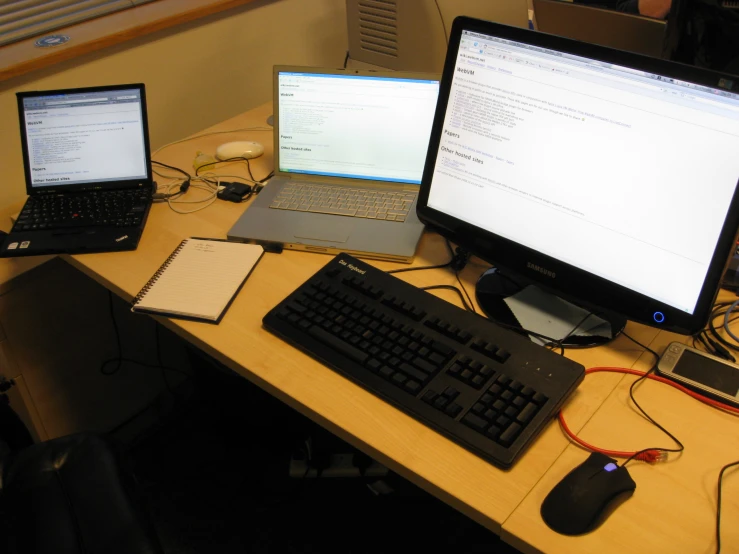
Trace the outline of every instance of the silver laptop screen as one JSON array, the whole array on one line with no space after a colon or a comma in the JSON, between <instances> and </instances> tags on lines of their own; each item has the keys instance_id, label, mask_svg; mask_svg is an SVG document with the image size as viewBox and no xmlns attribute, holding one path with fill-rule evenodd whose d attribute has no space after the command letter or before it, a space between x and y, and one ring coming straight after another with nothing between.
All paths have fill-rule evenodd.
<instances>
[{"instance_id":1,"label":"silver laptop screen","mask_svg":"<svg viewBox=\"0 0 739 554\"><path fill-rule=\"evenodd\" d=\"M739 176L739 95L650 73L512 41L464 31L462 36L427 205L468 223L692 314L703 285Z\"/></svg>"},{"instance_id":2,"label":"silver laptop screen","mask_svg":"<svg viewBox=\"0 0 739 554\"><path fill-rule=\"evenodd\" d=\"M142 109L141 91L137 89L112 90L29 97L23 99L25 134L27 140L31 185L33 189L61 185L72 185L147 178L144 117Z\"/></svg>"},{"instance_id":3,"label":"silver laptop screen","mask_svg":"<svg viewBox=\"0 0 739 554\"><path fill-rule=\"evenodd\" d=\"M279 171L286 172L415 184L420 185L439 88L439 81L376 76L334 75L313 73L281 72L278 77L279 99L278 123Z\"/></svg>"}]
</instances>

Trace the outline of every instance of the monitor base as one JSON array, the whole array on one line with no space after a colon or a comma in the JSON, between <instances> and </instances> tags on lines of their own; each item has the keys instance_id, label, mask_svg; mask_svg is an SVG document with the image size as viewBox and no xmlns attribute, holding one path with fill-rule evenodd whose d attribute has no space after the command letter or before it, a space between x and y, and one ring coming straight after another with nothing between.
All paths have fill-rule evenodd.
<instances>
[{"instance_id":1,"label":"monitor base","mask_svg":"<svg viewBox=\"0 0 739 554\"><path fill-rule=\"evenodd\" d=\"M505 300L509 297L521 292L527 286L536 284L518 276L514 276L497 268L491 268L482 274L477 283L475 292L478 304L488 318L527 336L526 330L524 330ZM624 330L627 321L623 316L601 310L596 312L560 298L559 301L584 309L609 323L611 327L611 337L597 336L584 336L571 333L561 341L561 346L580 348L599 346L609 342ZM538 332L551 338L555 332L547 333L546 328ZM548 311L543 307L536 306L545 318ZM549 341L548 344L559 345L560 341ZM575 325L579 325L576 321L572 330L576 332Z\"/></svg>"}]
</instances>

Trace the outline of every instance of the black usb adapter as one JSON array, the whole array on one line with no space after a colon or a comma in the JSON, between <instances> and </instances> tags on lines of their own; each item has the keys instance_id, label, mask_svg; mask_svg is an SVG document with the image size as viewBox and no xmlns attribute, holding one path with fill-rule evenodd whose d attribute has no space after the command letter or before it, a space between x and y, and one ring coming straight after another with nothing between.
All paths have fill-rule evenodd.
<instances>
[{"instance_id":1,"label":"black usb adapter","mask_svg":"<svg viewBox=\"0 0 739 554\"><path fill-rule=\"evenodd\" d=\"M235 182L227 182L223 181L219 184L225 188L218 191L217 196L220 199L238 203L249 197L252 192L252 187L247 184Z\"/></svg>"}]
</instances>

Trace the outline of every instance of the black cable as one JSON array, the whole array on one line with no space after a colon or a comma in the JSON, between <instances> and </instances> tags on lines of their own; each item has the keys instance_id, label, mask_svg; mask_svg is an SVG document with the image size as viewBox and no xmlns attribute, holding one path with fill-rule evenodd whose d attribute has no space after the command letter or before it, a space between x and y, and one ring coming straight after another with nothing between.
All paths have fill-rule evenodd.
<instances>
[{"instance_id":1,"label":"black cable","mask_svg":"<svg viewBox=\"0 0 739 554\"><path fill-rule=\"evenodd\" d=\"M718 481L717 504L716 527L716 542L717 546L716 550L716 554L720 554L721 545L720 530L721 508L722 486L723 475L728 468L739 465L739 461L735 461L722 467L719 474Z\"/></svg>"},{"instance_id":2,"label":"black cable","mask_svg":"<svg viewBox=\"0 0 739 554\"><path fill-rule=\"evenodd\" d=\"M350 54L348 49L346 52L342 68L346 69Z\"/></svg>"},{"instance_id":3,"label":"black cable","mask_svg":"<svg viewBox=\"0 0 739 554\"><path fill-rule=\"evenodd\" d=\"M186 171L180 168L163 163L158 161L152 160L152 163L178 172L182 174L189 180L192 176Z\"/></svg>"},{"instance_id":4,"label":"black cable","mask_svg":"<svg viewBox=\"0 0 739 554\"><path fill-rule=\"evenodd\" d=\"M406 272L434 269L440 269L450 267L451 263L451 259L449 262L442 264L426 266L412 267L403 268L387 271L388 274L392 274Z\"/></svg>"},{"instance_id":5,"label":"black cable","mask_svg":"<svg viewBox=\"0 0 739 554\"><path fill-rule=\"evenodd\" d=\"M258 194L264 186L264 182L271 178L274 174L274 171L270 171L266 176L259 180L255 179L250 166L250 159L245 157L235 157L222 160L218 160L204 164L198 167L195 172L196 176L200 177L199 171L205 167L210 166L215 166L219 164L224 163L243 161L246 163L247 172L251 181L256 184L253 190L254 194Z\"/></svg>"},{"instance_id":6,"label":"black cable","mask_svg":"<svg viewBox=\"0 0 739 554\"><path fill-rule=\"evenodd\" d=\"M714 338L723 345L735 351L739 351L739 345L730 342L719 334L719 329L724 328L725 322L718 327L715 324L715 319L725 314L726 310L722 311L720 309L727 307L732 304L728 302L717 303L709 318L708 326L708 330ZM707 332L705 336L709 336Z\"/></svg>"},{"instance_id":7,"label":"black cable","mask_svg":"<svg viewBox=\"0 0 739 554\"><path fill-rule=\"evenodd\" d=\"M726 347L737 350L729 345L724 346L720 341L710 337L709 333L715 336L719 330L726 327L726 317L723 318L723 323L717 327L714 323L716 319L725 315L727 310L721 310L726 307L730 306L731 302L720 302L714 305L709 319L709 323L706 327L692 336L693 347L697 347L696 341L700 342L706 351L735 363L736 359ZM739 319L739 314L729 318L729 323L733 322ZM710 331L710 324L713 324L714 331Z\"/></svg>"},{"instance_id":8,"label":"black cable","mask_svg":"<svg viewBox=\"0 0 739 554\"><path fill-rule=\"evenodd\" d=\"M110 316L114 327L117 347L117 357L106 360L101 364L100 371L103 375L109 376L115 374L120 370L122 363L122 348L119 328L114 314L113 295L111 291L108 291ZM113 371L106 371L106 367L109 363L117 361L117 365Z\"/></svg>"},{"instance_id":9,"label":"black cable","mask_svg":"<svg viewBox=\"0 0 739 554\"><path fill-rule=\"evenodd\" d=\"M132 363L144 367L164 370L178 373L192 380L192 375L185 371L175 368L165 366L162 362L161 359L158 329L159 324L155 323L157 353L159 365L155 365L124 357L122 353L122 347L119 327L114 314L113 295L112 291L108 291L110 314L115 333L118 355L101 363L100 372L104 375L108 376L113 375L121 369L123 362ZM107 365L114 362L118 363L113 371L105 369ZM169 392L173 391L168 387Z\"/></svg>"},{"instance_id":10,"label":"black cable","mask_svg":"<svg viewBox=\"0 0 739 554\"><path fill-rule=\"evenodd\" d=\"M455 260L456 255L452 248L450 243L448 239L445 239L445 243L447 247L450 256L450 260L443 264L433 265L427 266L411 267L403 268L387 271L388 274L393 274L398 273L415 271L433 269L440 269L452 266Z\"/></svg>"},{"instance_id":11,"label":"black cable","mask_svg":"<svg viewBox=\"0 0 739 554\"><path fill-rule=\"evenodd\" d=\"M440 17L441 22L444 33L445 41L447 48L449 45L449 38L447 34L446 25L439 5L438 0L435 0L435 4Z\"/></svg>"},{"instance_id":12,"label":"black cable","mask_svg":"<svg viewBox=\"0 0 739 554\"><path fill-rule=\"evenodd\" d=\"M152 163L180 173L184 175L185 179L176 192L170 193L160 193L155 191L152 198L154 202L160 202L173 199L178 197L185 193L189 188L191 184L191 180L192 176L186 171L180 168L152 160Z\"/></svg>"},{"instance_id":13,"label":"black cable","mask_svg":"<svg viewBox=\"0 0 739 554\"><path fill-rule=\"evenodd\" d=\"M652 369L656 368L657 361L659 360L660 356L656 351L638 341L629 335L625 331L620 333L626 338L633 342L645 350L651 353L655 358L655 362Z\"/></svg>"},{"instance_id":14,"label":"black cable","mask_svg":"<svg viewBox=\"0 0 739 554\"><path fill-rule=\"evenodd\" d=\"M174 393L166 376L166 372L164 368L164 364L162 358L162 354L160 341L160 337L159 324L155 323L155 347L157 359L160 369L162 379L169 393L174 397L175 397Z\"/></svg>"},{"instance_id":15,"label":"black cable","mask_svg":"<svg viewBox=\"0 0 739 554\"><path fill-rule=\"evenodd\" d=\"M557 346L560 350L560 355L564 356L565 352L565 348L564 342L569 338L574 335L575 331L583 325L585 321L595 314L593 312L589 312L565 335L562 339L558 340L551 344L552 347ZM549 344L544 346L550 346Z\"/></svg>"},{"instance_id":16,"label":"black cable","mask_svg":"<svg viewBox=\"0 0 739 554\"><path fill-rule=\"evenodd\" d=\"M638 341L623 331L622 333L625 337L652 354L656 359L650 369L632 383L629 389L629 395L631 400L644 417L674 441L678 446L678 448L674 448L654 447L641 450L637 452L625 461L622 465L622 467L641 454L647 451L655 450L665 452L673 452L678 453L684 451L684 446L682 442L650 416L646 412L635 399L634 393L636 386L648 378L648 376L654 372L657 366L660 356L656 351Z\"/></svg>"},{"instance_id":17,"label":"black cable","mask_svg":"<svg viewBox=\"0 0 739 554\"><path fill-rule=\"evenodd\" d=\"M424 287L420 287L420 290L428 291L431 290L451 290L457 293L467 311L474 312L474 306L468 305L467 301L461 291L456 287L452 285L440 284L438 285L433 285Z\"/></svg>"},{"instance_id":18,"label":"black cable","mask_svg":"<svg viewBox=\"0 0 739 554\"><path fill-rule=\"evenodd\" d=\"M244 158L244 160L246 163L247 171L249 175L249 177L253 182L257 182L256 181L252 173L250 165L250 162L248 158Z\"/></svg>"},{"instance_id":19,"label":"black cable","mask_svg":"<svg viewBox=\"0 0 739 554\"><path fill-rule=\"evenodd\" d=\"M455 275L456 279L465 295L466 296L473 313L477 313L473 302L467 290L462 282L459 277L459 270L455 270Z\"/></svg>"}]
</instances>

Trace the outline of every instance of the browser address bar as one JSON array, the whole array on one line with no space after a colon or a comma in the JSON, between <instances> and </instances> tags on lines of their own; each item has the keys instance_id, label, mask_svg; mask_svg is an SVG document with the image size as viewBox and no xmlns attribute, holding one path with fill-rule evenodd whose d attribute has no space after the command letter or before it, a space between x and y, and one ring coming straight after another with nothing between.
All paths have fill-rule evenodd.
<instances>
[{"instance_id":1,"label":"browser address bar","mask_svg":"<svg viewBox=\"0 0 739 554\"><path fill-rule=\"evenodd\" d=\"M76 103L102 102L108 101L108 98L97 98L93 99L68 100L62 101L46 102L46 105L60 105Z\"/></svg>"}]
</instances>

